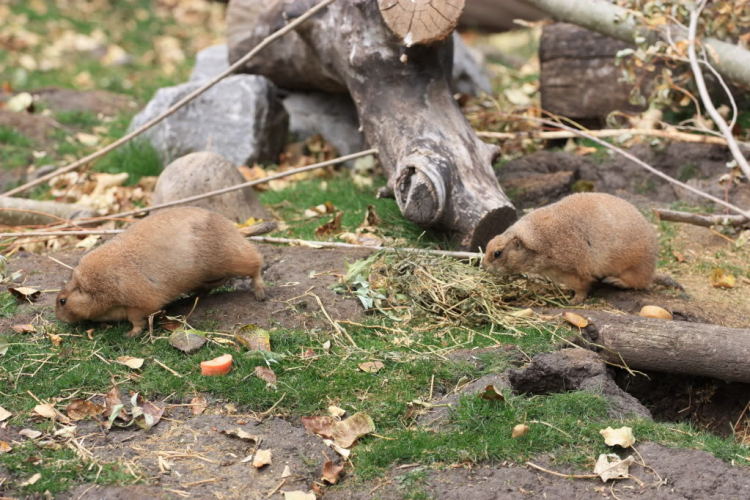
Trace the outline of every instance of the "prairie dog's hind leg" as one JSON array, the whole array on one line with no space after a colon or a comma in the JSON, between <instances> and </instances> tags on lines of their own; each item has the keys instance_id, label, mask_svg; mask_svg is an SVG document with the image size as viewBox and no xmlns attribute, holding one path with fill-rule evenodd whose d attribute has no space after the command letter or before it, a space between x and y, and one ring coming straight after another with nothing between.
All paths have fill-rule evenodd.
<instances>
[{"instance_id":1,"label":"prairie dog's hind leg","mask_svg":"<svg viewBox=\"0 0 750 500\"><path fill-rule=\"evenodd\" d=\"M233 261L233 265L232 274L238 276L250 276L253 280L255 297L258 301L262 301L266 299L265 284L261 273L263 262L262 257L253 246L248 245L244 251L236 255Z\"/></svg>"}]
</instances>

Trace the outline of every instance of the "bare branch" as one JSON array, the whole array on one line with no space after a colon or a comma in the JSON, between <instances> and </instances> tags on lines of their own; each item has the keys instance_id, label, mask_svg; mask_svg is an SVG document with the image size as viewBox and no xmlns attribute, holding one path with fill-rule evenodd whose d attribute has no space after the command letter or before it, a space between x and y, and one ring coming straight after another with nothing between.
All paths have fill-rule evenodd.
<instances>
[{"instance_id":1,"label":"bare branch","mask_svg":"<svg viewBox=\"0 0 750 500\"><path fill-rule=\"evenodd\" d=\"M733 157L742 171L746 179L750 182L750 165L740 150L738 145L733 136L732 131L713 104L707 89L701 68L698 61L696 53L696 36L697 26L700 14L705 5L705 0L703 0L697 7L691 10L688 37L688 56L692 72L702 101L706 110L726 139L731 153Z\"/></svg>"},{"instance_id":2,"label":"bare branch","mask_svg":"<svg viewBox=\"0 0 750 500\"><path fill-rule=\"evenodd\" d=\"M740 215L705 215L686 212L661 209L655 209L654 212L660 220L673 222L686 223L704 227L725 226L739 227L750 223L750 218Z\"/></svg>"}]
</instances>

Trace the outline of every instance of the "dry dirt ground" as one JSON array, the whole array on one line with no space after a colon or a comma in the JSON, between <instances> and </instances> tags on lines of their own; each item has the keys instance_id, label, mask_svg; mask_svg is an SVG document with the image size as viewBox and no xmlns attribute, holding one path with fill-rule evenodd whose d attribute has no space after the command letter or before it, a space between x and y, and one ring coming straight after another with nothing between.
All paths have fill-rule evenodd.
<instances>
[{"instance_id":1,"label":"dry dirt ground","mask_svg":"<svg viewBox=\"0 0 750 500\"><path fill-rule=\"evenodd\" d=\"M81 485L60 498L82 500L153 498L241 499L280 498L283 491L306 490L318 477L326 456L338 458L295 419L289 421L271 417L259 423L250 415L235 414L232 408L209 404L209 411L196 417L185 408L160 401L167 408L166 419L148 432L120 429L105 433L92 421L79 431L79 435L91 434L86 443L99 460L117 460L146 481L144 485L113 487ZM670 449L647 443L637 447L650 469L638 467L633 471L644 486L633 480L618 482L613 489L596 479L568 479L513 463L446 470L426 470L422 487L427 498L518 499L538 498L553 499L624 498L655 499L750 499L750 471L728 465L703 451ZM366 256L368 251L319 250L300 247L285 248L260 245L266 260L265 274L271 299L264 303L253 301L250 282L239 279L234 291L210 296L199 304L192 318L217 321L219 330L250 322L269 327L326 328L328 324L310 293L318 294L333 319L361 320L364 314L358 301L333 293L329 287L345 269L344 264ZM644 303L657 303L684 315L686 319L711 321L731 326L748 326L748 301L737 300L710 288L704 277L688 275L680 277L692 297L685 299L665 291L633 292L598 290L594 296L609 301L596 307L618 307L632 314ZM419 469L419 465L394 467L384 479L366 483L344 478L343 484L328 490L326 499L409 498L409 487L403 475ZM10 261L11 270L28 270L27 284L43 290L58 289L69 272L45 256L21 254ZM218 432L238 428L273 440L274 464L258 471L241 460L254 451L254 445ZM38 311L51 318L55 293L44 293L32 311L0 321L0 329L31 320ZM61 261L74 266L82 252L67 251L54 255ZM534 461L553 470L578 474L588 473L547 463L543 455ZM170 307L168 313L185 314L193 304L187 299ZM159 457L171 464L171 474L162 474ZM288 465L292 474L283 481L281 474ZM4 430L10 439L18 429ZM281 487L270 497L270 493L284 481Z\"/></svg>"}]
</instances>

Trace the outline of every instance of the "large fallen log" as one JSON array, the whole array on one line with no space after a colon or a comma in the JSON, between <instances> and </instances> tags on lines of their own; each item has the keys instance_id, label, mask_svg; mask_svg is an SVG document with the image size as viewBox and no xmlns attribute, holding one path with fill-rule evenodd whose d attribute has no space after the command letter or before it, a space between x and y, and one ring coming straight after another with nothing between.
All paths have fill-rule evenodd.
<instances>
[{"instance_id":1,"label":"large fallen log","mask_svg":"<svg viewBox=\"0 0 750 500\"><path fill-rule=\"evenodd\" d=\"M452 95L449 85L453 47L450 34L463 5L463 1L429 0L347 0L335 2L288 36L278 41L243 69L247 72L264 75L281 87L350 93L356 105L364 134L371 147L376 148L399 207L406 218L424 226L433 226L453 233L464 250L483 247L489 239L503 231L516 219L516 212L493 175L492 163L500 151L477 138ZM266 35L315 4L315 0L270 1L234 0L229 4L227 15L230 62L236 61ZM380 9L388 13L386 24Z\"/></svg>"},{"instance_id":2,"label":"large fallen log","mask_svg":"<svg viewBox=\"0 0 750 500\"><path fill-rule=\"evenodd\" d=\"M750 329L729 328L716 325L655 319L631 315L621 315L596 311L579 312L591 322L582 332L585 339L602 348L595 348L604 359L615 364L626 364L630 369L709 377L729 381L750 383Z\"/></svg>"}]
</instances>

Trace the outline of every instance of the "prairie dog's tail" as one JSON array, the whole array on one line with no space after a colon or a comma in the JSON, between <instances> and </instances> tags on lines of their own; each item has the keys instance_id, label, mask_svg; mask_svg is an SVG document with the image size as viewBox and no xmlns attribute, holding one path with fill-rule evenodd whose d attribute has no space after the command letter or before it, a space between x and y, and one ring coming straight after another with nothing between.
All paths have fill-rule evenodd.
<instances>
[{"instance_id":1,"label":"prairie dog's tail","mask_svg":"<svg viewBox=\"0 0 750 500\"><path fill-rule=\"evenodd\" d=\"M240 233L245 237L256 236L262 235L273 231L277 228L278 224L274 221L265 221L245 227L239 228Z\"/></svg>"},{"instance_id":2,"label":"prairie dog's tail","mask_svg":"<svg viewBox=\"0 0 750 500\"><path fill-rule=\"evenodd\" d=\"M668 287L676 288L684 292L686 292L682 285L671 277L665 274L661 273L656 273L654 276L653 283L661 286Z\"/></svg>"}]
</instances>

